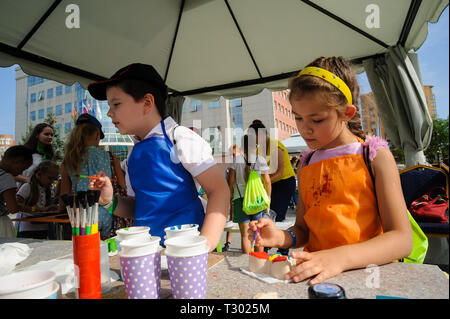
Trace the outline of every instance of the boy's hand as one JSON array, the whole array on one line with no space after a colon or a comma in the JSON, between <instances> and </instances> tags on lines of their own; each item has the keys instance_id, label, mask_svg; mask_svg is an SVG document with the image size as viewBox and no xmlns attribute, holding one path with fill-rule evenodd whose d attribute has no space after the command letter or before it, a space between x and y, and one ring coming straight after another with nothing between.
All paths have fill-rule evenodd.
<instances>
[{"instance_id":1,"label":"boy's hand","mask_svg":"<svg viewBox=\"0 0 450 319\"><path fill-rule=\"evenodd\" d=\"M272 220L266 218L262 218L257 221L251 221L249 224L248 237L250 241L253 241L254 234L258 228L258 233L255 242L255 246L272 247L279 247L283 242L283 231L277 228Z\"/></svg>"},{"instance_id":2,"label":"boy's hand","mask_svg":"<svg viewBox=\"0 0 450 319\"><path fill-rule=\"evenodd\" d=\"M315 277L309 281L309 285L320 283L329 278L336 276L345 270L340 256L336 251L330 249L328 250L323 250L315 252L295 251L291 253L291 256L297 260L297 266L285 275L286 280L292 279L295 282L299 282L311 277Z\"/></svg>"},{"instance_id":3,"label":"boy's hand","mask_svg":"<svg viewBox=\"0 0 450 319\"><path fill-rule=\"evenodd\" d=\"M99 205L104 205L108 203L113 200L113 187L109 178L104 172L100 171L96 175L100 179L90 180L89 187L89 189L94 190L100 190L101 192L99 200Z\"/></svg>"}]
</instances>

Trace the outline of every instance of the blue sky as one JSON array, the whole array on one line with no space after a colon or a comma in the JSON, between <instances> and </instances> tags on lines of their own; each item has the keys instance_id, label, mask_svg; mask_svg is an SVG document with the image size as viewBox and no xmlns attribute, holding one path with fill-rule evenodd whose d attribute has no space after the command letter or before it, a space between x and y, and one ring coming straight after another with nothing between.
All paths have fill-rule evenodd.
<instances>
[{"instance_id":1,"label":"blue sky","mask_svg":"<svg viewBox=\"0 0 450 319\"><path fill-rule=\"evenodd\" d=\"M426 40L418 52L423 84L426 85L434 85L433 89L436 99L438 117L443 118L447 118L449 111L449 8L447 7L436 24L429 23L428 28L428 35ZM9 134L14 135L15 109L15 96L16 92L15 83L15 66L5 68L0 68L0 95L1 99L0 108L0 134ZM361 89L361 93L369 93L371 90L365 75L359 77Z\"/></svg>"}]
</instances>

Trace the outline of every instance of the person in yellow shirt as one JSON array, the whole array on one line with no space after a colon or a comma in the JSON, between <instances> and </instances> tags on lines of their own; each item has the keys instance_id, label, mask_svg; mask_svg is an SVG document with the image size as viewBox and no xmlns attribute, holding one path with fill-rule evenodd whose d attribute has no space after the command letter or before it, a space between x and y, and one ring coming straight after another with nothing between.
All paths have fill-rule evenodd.
<instances>
[{"instance_id":1,"label":"person in yellow shirt","mask_svg":"<svg viewBox=\"0 0 450 319\"><path fill-rule=\"evenodd\" d=\"M260 120L254 120L249 127L248 134L256 134L256 143L259 147L260 155L264 155L269 166L269 174L272 185L271 204L270 209L276 212L275 222L280 222L285 220L286 215L289 203L291 198L295 192L296 186L295 177L295 173L292 167L287 149L285 147L281 142L268 136L266 128Z\"/></svg>"}]
</instances>

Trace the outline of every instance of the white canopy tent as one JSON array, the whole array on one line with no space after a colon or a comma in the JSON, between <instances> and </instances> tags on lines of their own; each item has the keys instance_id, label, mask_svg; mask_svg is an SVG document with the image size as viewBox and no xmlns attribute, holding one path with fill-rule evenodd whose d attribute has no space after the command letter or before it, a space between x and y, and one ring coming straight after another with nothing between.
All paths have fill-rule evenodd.
<instances>
[{"instance_id":1,"label":"white canopy tent","mask_svg":"<svg viewBox=\"0 0 450 319\"><path fill-rule=\"evenodd\" d=\"M222 96L229 99L257 94L265 88L278 90L287 88L287 79L316 57L333 55L342 56L353 61L358 72L364 71L362 62L385 57L391 47L400 47L406 52L418 49L426 39L428 21L436 22L449 0L279 0L134 0L130 1L110 0L78 0L75 5L71 0L1 0L0 5L0 66L5 67L18 63L26 73L70 84L77 81L84 87L92 81L108 78L119 68L134 62L152 64L162 76L173 94L169 104L170 113L179 119L183 96L207 100L215 100ZM405 106L401 109L419 108L412 120L406 123L413 139L423 139L412 144L413 151L420 151L428 145L431 125L420 102ZM388 89L383 100L376 91L377 104L384 103L391 93ZM402 133L399 138L392 138L395 145L404 147ZM419 72L417 67L407 72ZM419 126L420 134L413 133Z\"/></svg>"},{"instance_id":2,"label":"white canopy tent","mask_svg":"<svg viewBox=\"0 0 450 319\"><path fill-rule=\"evenodd\" d=\"M285 146L287 150L290 155L297 155L301 153L304 150L308 149L308 147L306 143L299 133L296 133L292 135L288 139L282 140L281 143Z\"/></svg>"}]
</instances>

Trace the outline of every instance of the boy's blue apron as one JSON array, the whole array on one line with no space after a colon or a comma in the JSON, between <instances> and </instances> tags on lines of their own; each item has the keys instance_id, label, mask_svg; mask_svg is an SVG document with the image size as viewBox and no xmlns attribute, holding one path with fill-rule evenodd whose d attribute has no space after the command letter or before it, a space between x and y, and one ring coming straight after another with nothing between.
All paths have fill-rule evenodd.
<instances>
[{"instance_id":1,"label":"boy's blue apron","mask_svg":"<svg viewBox=\"0 0 450 319\"><path fill-rule=\"evenodd\" d=\"M192 175L182 165L177 158L174 146L167 136L163 119L161 124L164 137L151 137L135 144L128 161L128 171L136 200L134 226L149 226L151 235L160 237L163 246L165 233L164 228L176 225L195 223L201 228L205 216Z\"/></svg>"}]
</instances>

